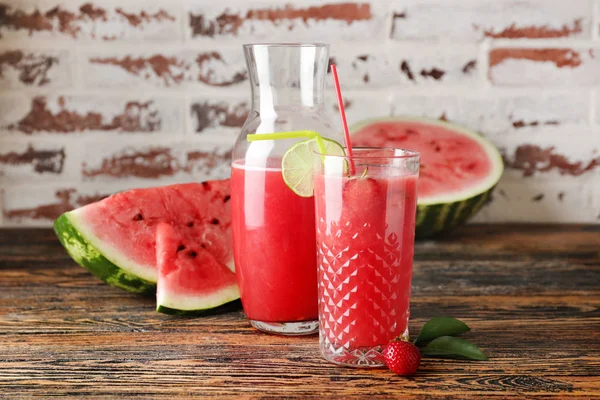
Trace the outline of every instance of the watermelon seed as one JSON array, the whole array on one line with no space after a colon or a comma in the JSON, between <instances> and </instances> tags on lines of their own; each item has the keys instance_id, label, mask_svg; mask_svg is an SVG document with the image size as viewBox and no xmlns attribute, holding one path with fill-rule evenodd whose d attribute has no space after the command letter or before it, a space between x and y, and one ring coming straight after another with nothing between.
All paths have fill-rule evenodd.
<instances>
[{"instance_id":1,"label":"watermelon seed","mask_svg":"<svg viewBox=\"0 0 600 400\"><path fill-rule=\"evenodd\" d=\"M193 227L194 225L194 223L195 222L191 221L187 223L188 228L189 227Z\"/></svg>"},{"instance_id":2,"label":"watermelon seed","mask_svg":"<svg viewBox=\"0 0 600 400\"><path fill-rule=\"evenodd\" d=\"M206 249L206 246L203 242L201 245L202 248Z\"/></svg>"},{"instance_id":3,"label":"watermelon seed","mask_svg":"<svg viewBox=\"0 0 600 400\"><path fill-rule=\"evenodd\" d=\"M188 253L189 256L193 258L195 258L197 256L197 252L193 251L192 251Z\"/></svg>"},{"instance_id":4,"label":"watermelon seed","mask_svg":"<svg viewBox=\"0 0 600 400\"><path fill-rule=\"evenodd\" d=\"M224 198L223 202L225 203L229 201L231 197L230 195L226 195Z\"/></svg>"},{"instance_id":5,"label":"watermelon seed","mask_svg":"<svg viewBox=\"0 0 600 400\"><path fill-rule=\"evenodd\" d=\"M219 224L219 220L217 218L213 218L211 221L211 224L217 225Z\"/></svg>"},{"instance_id":6,"label":"watermelon seed","mask_svg":"<svg viewBox=\"0 0 600 400\"><path fill-rule=\"evenodd\" d=\"M177 249L177 252L179 252L185 249L185 246L183 245L179 245Z\"/></svg>"},{"instance_id":7,"label":"watermelon seed","mask_svg":"<svg viewBox=\"0 0 600 400\"><path fill-rule=\"evenodd\" d=\"M138 213L138 214L134 216L133 220L135 221L139 221L143 220L143 215L140 213Z\"/></svg>"}]
</instances>

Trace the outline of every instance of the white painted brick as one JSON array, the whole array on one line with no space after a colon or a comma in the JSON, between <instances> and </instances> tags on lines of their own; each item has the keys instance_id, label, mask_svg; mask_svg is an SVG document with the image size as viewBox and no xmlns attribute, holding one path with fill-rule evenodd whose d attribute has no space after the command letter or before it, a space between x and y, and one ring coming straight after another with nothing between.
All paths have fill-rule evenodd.
<instances>
[{"instance_id":1,"label":"white painted brick","mask_svg":"<svg viewBox=\"0 0 600 400\"><path fill-rule=\"evenodd\" d=\"M560 48L497 48L490 51L489 58L490 64L489 75L492 84L500 86L522 86L526 85L545 86L582 86L600 83L600 52L598 48L568 47Z\"/></svg>"},{"instance_id":2,"label":"white painted brick","mask_svg":"<svg viewBox=\"0 0 600 400\"><path fill-rule=\"evenodd\" d=\"M394 115L414 115L437 119L445 119L451 122L457 123L488 135L500 135L531 126L550 126L568 124L587 124L589 119L590 103L589 93L585 91L531 92L527 94L493 90L462 92L452 95L445 93L437 95L433 94L404 94L399 90L392 100Z\"/></svg>"},{"instance_id":3,"label":"white painted brick","mask_svg":"<svg viewBox=\"0 0 600 400\"><path fill-rule=\"evenodd\" d=\"M0 92L0 127L5 131L9 125L14 124L26 117L31 109L31 100L29 96L22 94L18 94L2 91L4 92Z\"/></svg>"},{"instance_id":4,"label":"white painted brick","mask_svg":"<svg viewBox=\"0 0 600 400\"><path fill-rule=\"evenodd\" d=\"M217 87L240 86L246 79L246 67L241 47L215 47L219 50L196 51L188 50L174 52L162 49L140 52L133 50L129 52L97 52L93 51L85 55L82 67L85 86L99 88L153 88L182 87L188 89L197 89L205 87Z\"/></svg>"},{"instance_id":5,"label":"white painted brick","mask_svg":"<svg viewBox=\"0 0 600 400\"><path fill-rule=\"evenodd\" d=\"M462 98L455 96L443 95L439 96L421 95L404 95L401 91L397 91L392 100L394 116L417 116L438 119L446 119L453 122L460 122L460 102Z\"/></svg>"},{"instance_id":6,"label":"white painted brick","mask_svg":"<svg viewBox=\"0 0 600 400\"><path fill-rule=\"evenodd\" d=\"M0 94L0 129L16 133L32 134L45 133L71 133L95 131L110 132L128 132L161 133L174 135L183 133L182 120L183 100L168 98L151 98L145 97L125 98L113 96L71 95L28 96L21 94Z\"/></svg>"},{"instance_id":7,"label":"white painted brick","mask_svg":"<svg viewBox=\"0 0 600 400\"><path fill-rule=\"evenodd\" d=\"M5 12L5 21L0 28L0 34L7 39L24 39L31 38L52 39L57 38L92 39L109 41L122 39L133 40L147 39L158 40L176 40L181 38L181 22L178 9L169 0L134 2L107 0L93 2L88 0L50 1L20 0L9 4Z\"/></svg>"},{"instance_id":8,"label":"white painted brick","mask_svg":"<svg viewBox=\"0 0 600 400\"><path fill-rule=\"evenodd\" d=\"M75 190L75 184L68 186L60 184L56 186L48 185L24 186L16 186L5 189L5 201L3 212L6 226L51 226L53 220L63 213L80 206L85 205L85 196L96 197L102 192L96 189L90 188L84 189L80 187ZM104 194L109 194L113 192L108 192Z\"/></svg>"},{"instance_id":9,"label":"white painted brick","mask_svg":"<svg viewBox=\"0 0 600 400\"><path fill-rule=\"evenodd\" d=\"M521 94L513 95L509 92L503 92L489 91L480 95L463 97L458 100L458 112L455 120L478 131L491 135L497 135L532 126L549 126L569 124L587 124L589 119L590 103L590 97L587 92L570 90L556 93L532 92L528 94Z\"/></svg>"},{"instance_id":10,"label":"white painted brick","mask_svg":"<svg viewBox=\"0 0 600 400\"><path fill-rule=\"evenodd\" d=\"M392 108L389 95L384 93L377 94L371 93L367 94L359 92L348 91L343 93L343 99L345 103L345 108L348 126L350 126L364 120L374 118L390 116L392 113ZM337 100L335 93L331 90L327 90L326 101L326 109L328 118L341 133L341 123Z\"/></svg>"},{"instance_id":11,"label":"white painted brick","mask_svg":"<svg viewBox=\"0 0 600 400\"><path fill-rule=\"evenodd\" d=\"M599 27L591 27L591 0L562 1L524 0L446 0L367 0L355 3L343 0L308 0L287 6L273 0L231 1L210 5L199 1L174 4L166 0L93 2L86 12L79 9L89 1L11 0L0 30L4 42L0 56L0 193L0 226L49 225L51 218L35 217L48 212L58 212L68 205L79 206L86 196L138 187L229 177L229 150L240 129L249 95L245 64L239 43L267 41L328 41L340 72L349 123L380 116L409 114L448 119L484 133L504 152L509 165L492 202L475 220L507 222L600 222L600 130L588 123L600 124L600 89L594 89L596 102L590 105L590 86L600 84L599 46L586 41ZM52 116L74 114L93 117L94 122L64 119L43 126L41 117L32 118L33 125L16 124L30 114L33 96L46 96L45 110ZM157 134L127 134L112 120L127 113L126 102L154 102L142 112L138 132L149 130ZM50 29L30 32L10 20L16 9L29 14L37 8L50 23ZM329 75L326 108L330 120L339 128L339 117ZM43 14L57 6L76 18L61 28L57 18ZM346 22L339 10L350 10L349 19L359 16L363 5L369 6L370 18ZM145 159L143 154L153 147L169 148L169 152ZM406 14L395 18L393 41L389 41L391 12ZM106 20L85 15L88 11L105 9ZM131 23L117 8L140 18L139 26ZM56 192L74 189L67 204ZM160 127L151 130L153 112L160 114ZM147 17L164 10L176 19ZM118 158L129 149L140 154L130 159ZM96 176L81 177L83 162L87 172L100 171ZM502 40L476 43L489 36L502 36ZM193 110L194 104L201 106L201 121ZM87 91L80 91L79 79Z\"/></svg>"},{"instance_id":12,"label":"white painted brick","mask_svg":"<svg viewBox=\"0 0 600 400\"><path fill-rule=\"evenodd\" d=\"M158 142L150 142L136 143L129 141L95 143L91 146L86 146L82 166L82 173L85 181L103 183L127 180L131 182L151 180L157 184L166 184L184 181L190 177L184 170L185 166L181 150L176 143Z\"/></svg>"},{"instance_id":13,"label":"white painted brick","mask_svg":"<svg viewBox=\"0 0 600 400\"><path fill-rule=\"evenodd\" d=\"M249 92L245 96L240 93L240 96L194 96L190 101L190 106L189 113L191 120L191 136L201 135L203 137L213 136L216 137L227 138L233 143L239 134L251 107L251 101Z\"/></svg>"},{"instance_id":14,"label":"white painted brick","mask_svg":"<svg viewBox=\"0 0 600 400\"><path fill-rule=\"evenodd\" d=\"M185 142L168 140L136 142L130 139L121 141L117 143L96 143L92 146L86 146L82 166L82 173L85 182L107 183L121 181L128 181L132 183L152 181L157 185L186 182L207 179L220 179L228 176L230 168L230 152L233 142L223 143L223 141L207 140L202 138Z\"/></svg>"},{"instance_id":15,"label":"white painted brick","mask_svg":"<svg viewBox=\"0 0 600 400\"><path fill-rule=\"evenodd\" d=\"M79 159L79 153L75 151L75 145L66 141L9 141L2 137L0 151L0 186L28 182L50 182L68 179L77 179L79 175L76 165Z\"/></svg>"},{"instance_id":16,"label":"white painted brick","mask_svg":"<svg viewBox=\"0 0 600 400\"><path fill-rule=\"evenodd\" d=\"M200 181L212 179L223 179L231 177L231 153L233 146L233 140L229 141L217 140L205 140L202 137L200 140L188 141L182 145L184 150L185 164L189 172L195 181Z\"/></svg>"},{"instance_id":17,"label":"white painted brick","mask_svg":"<svg viewBox=\"0 0 600 400\"><path fill-rule=\"evenodd\" d=\"M556 38L591 38L592 0L566 1L530 0L508 0L504 1L484 0L464 0L456 1L436 0L412 1L403 1L394 3L394 18L391 38L402 40L463 40L476 41L487 37L512 39L519 38L539 39Z\"/></svg>"},{"instance_id":18,"label":"white painted brick","mask_svg":"<svg viewBox=\"0 0 600 400\"><path fill-rule=\"evenodd\" d=\"M70 62L70 57L68 51L59 51L43 49L20 49L12 48L0 50L0 89L19 89L29 87L54 88L63 88L71 85L71 80L72 72Z\"/></svg>"},{"instance_id":19,"label":"white painted brick","mask_svg":"<svg viewBox=\"0 0 600 400\"><path fill-rule=\"evenodd\" d=\"M562 176L594 176L600 181L600 134L596 127L576 126L561 126L524 128L505 136L494 136L492 139L505 155L505 159L508 164L505 175L516 180L532 176L549 180L558 179Z\"/></svg>"},{"instance_id":20,"label":"white painted brick","mask_svg":"<svg viewBox=\"0 0 600 400\"><path fill-rule=\"evenodd\" d=\"M524 179L519 181L504 178L497 187L494 193L492 202L483 208L479 214L474 218L472 222L504 222L571 223L600 223L600 206L597 200L599 194L594 187L592 180L575 178L567 176L551 180Z\"/></svg>"},{"instance_id":21,"label":"white painted brick","mask_svg":"<svg viewBox=\"0 0 600 400\"><path fill-rule=\"evenodd\" d=\"M251 101L244 97L204 96L202 97L192 97L191 102L191 126L193 134L208 138L230 140L232 144L240 133L247 114L251 106ZM385 93L378 93L349 91L343 93L348 124L351 125L365 119L387 116L391 115L391 108L390 96ZM341 132L341 123L335 93L331 90L327 90L325 106L327 117Z\"/></svg>"},{"instance_id":22,"label":"white painted brick","mask_svg":"<svg viewBox=\"0 0 600 400\"><path fill-rule=\"evenodd\" d=\"M406 86L421 85L459 84L466 85L476 84L480 81L477 62L478 54L478 48L474 45L451 46L429 45L416 46L401 44L393 44L386 47L375 47L371 49L334 47L331 55L338 66L338 70L343 87L367 87L388 88L394 85L402 85Z\"/></svg>"},{"instance_id":23,"label":"white painted brick","mask_svg":"<svg viewBox=\"0 0 600 400\"><path fill-rule=\"evenodd\" d=\"M594 121L596 124L600 124L600 89L596 89L594 94L595 100L594 98L595 102L593 103L594 113Z\"/></svg>"},{"instance_id":24,"label":"white painted brick","mask_svg":"<svg viewBox=\"0 0 600 400\"><path fill-rule=\"evenodd\" d=\"M366 0L355 1L339 0L304 0L300 2L284 2L272 0L261 0L249 2L226 0L216 4L205 2L186 2L186 11L189 16L188 34L193 38L242 37L250 41L306 41L333 42L340 39L353 40L378 39L387 36L386 8L384 3Z\"/></svg>"}]
</instances>

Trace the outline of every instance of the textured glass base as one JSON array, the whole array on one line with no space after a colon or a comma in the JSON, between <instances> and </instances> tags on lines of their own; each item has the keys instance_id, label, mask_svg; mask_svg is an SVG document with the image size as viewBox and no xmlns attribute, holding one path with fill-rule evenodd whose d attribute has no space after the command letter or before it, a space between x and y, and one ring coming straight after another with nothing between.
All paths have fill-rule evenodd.
<instances>
[{"instance_id":1,"label":"textured glass base","mask_svg":"<svg viewBox=\"0 0 600 400\"><path fill-rule=\"evenodd\" d=\"M311 321L289 322L264 322L252 320L249 320L251 325L258 330L268 333L289 336L293 336L308 335L317 333L319 328L319 324L317 320Z\"/></svg>"},{"instance_id":2,"label":"textured glass base","mask_svg":"<svg viewBox=\"0 0 600 400\"><path fill-rule=\"evenodd\" d=\"M385 346L367 347L354 349L336 348L331 345L327 347L322 346L321 351L325 359L336 364L350 367L363 368L373 368L385 366L384 358L382 353Z\"/></svg>"},{"instance_id":3,"label":"textured glass base","mask_svg":"<svg viewBox=\"0 0 600 400\"><path fill-rule=\"evenodd\" d=\"M330 362L340 365L358 368L373 368L385 366L385 362L383 354L386 344L379 345L371 347L366 347L350 348L343 346L337 346L329 341L321 331L320 338L320 347L323 357ZM406 340L408 337L408 329L400 336Z\"/></svg>"}]
</instances>

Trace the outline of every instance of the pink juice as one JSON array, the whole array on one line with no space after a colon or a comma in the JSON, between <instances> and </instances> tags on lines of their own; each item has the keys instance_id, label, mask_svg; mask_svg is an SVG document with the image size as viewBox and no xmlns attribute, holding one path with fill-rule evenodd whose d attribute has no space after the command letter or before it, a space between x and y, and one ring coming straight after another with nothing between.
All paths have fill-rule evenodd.
<instances>
[{"instance_id":1,"label":"pink juice","mask_svg":"<svg viewBox=\"0 0 600 400\"><path fill-rule=\"evenodd\" d=\"M398 336L407 334L413 259L417 193L417 175L391 176L378 176L378 171L370 166L367 178L350 178L343 176L327 176L315 174L315 188L320 320L321 342L334 349L343 348L349 351L357 348L384 345L390 340Z\"/></svg>"},{"instance_id":2,"label":"pink juice","mask_svg":"<svg viewBox=\"0 0 600 400\"><path fill-rule=\"evenodd\" d=\"M291 191L283 181L280 167L281 159L272 159L266 168L244 167L243 162L234 162L232 169L231 187L232 203L232 224L235 262L237 278L244 310L249 320L276 322L309 321L318 319L317 290L317 276L314 216L314 198L303 198Z\"/></svg>"}]
</instances>

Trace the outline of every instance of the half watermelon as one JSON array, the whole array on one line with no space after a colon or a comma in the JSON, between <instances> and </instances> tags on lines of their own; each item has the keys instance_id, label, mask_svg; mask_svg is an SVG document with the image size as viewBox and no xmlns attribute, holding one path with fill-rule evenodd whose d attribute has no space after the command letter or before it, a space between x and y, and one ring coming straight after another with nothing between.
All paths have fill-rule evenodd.
<instances>
[{"instance_id":1,"label":"half watermelon","mask_svg":"<svg viewBox=\"0 0 600 400\"><path fill-rule=\"evenodd\" d=\"M201 244L220 263L233 268L231 236L230 187L229 179L199 183L182 184L144 189L134 189L114 195L100 201L63 214L54 223L55 232L66 250L77 263L86 268L108 284L136 293L155 292L157 278L156 241L156 226L163 221L185 232L188 237Z\"/></svg>"},{"instance_id":2,"label":"half watermelon","mask_svg":"<svg viewBox=\"0 0 600 400\"><path fill-rule=\"evenodd\" d=\"M393 117L365 121L350 128L353 135L353 143L358 146L369 146L403 148L418 151L421 155L421 166L418 187L418 211L416 223L416 238L425 238L451 229L463 223L476 214L489 199L493 189L503 174L503 162L500 154L492 143L477 133L461 126L442 121L415 117Z\"/></svg>"}]
</instances>

